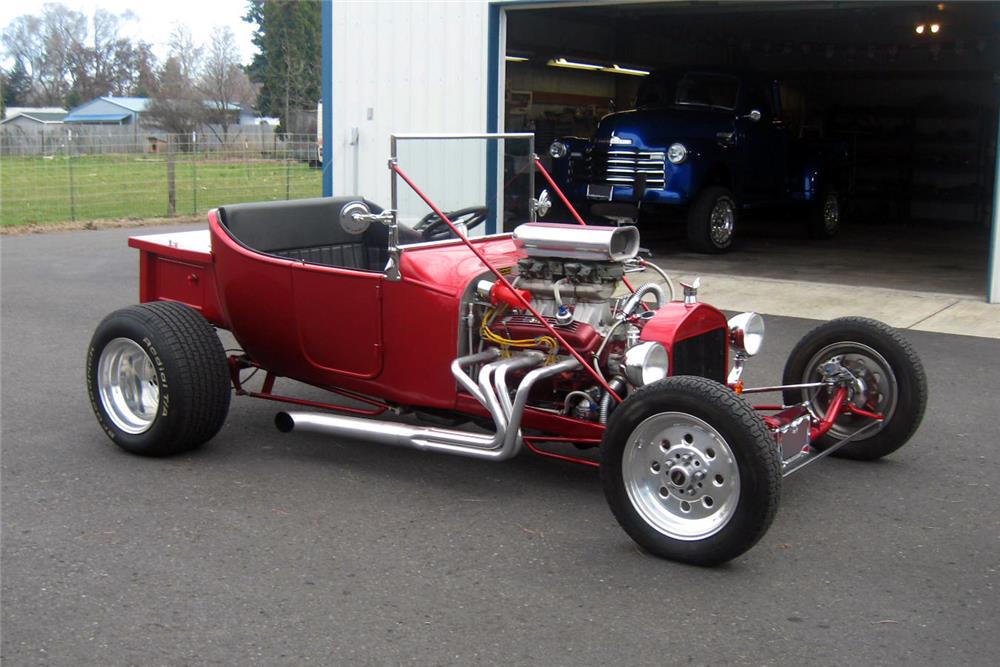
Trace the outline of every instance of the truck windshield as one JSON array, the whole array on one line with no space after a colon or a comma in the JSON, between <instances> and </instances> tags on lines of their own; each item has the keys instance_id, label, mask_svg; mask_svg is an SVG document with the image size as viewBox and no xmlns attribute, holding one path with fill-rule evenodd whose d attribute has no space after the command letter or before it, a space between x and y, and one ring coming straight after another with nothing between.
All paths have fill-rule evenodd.
<instances>
[{"instance_id":1,"label":"truck windshield","mask_svg":"<svg viewBox=\"0 0 1000 667\"><path fill-rule=\"evenodd\" d=\"M688 73L678 77L654 76L647 80L639 93L637 102L638 106L695 106L729 110L735 109L739 84L738 78L725 75L697 73Z\"/></svg>"}]
</instances>

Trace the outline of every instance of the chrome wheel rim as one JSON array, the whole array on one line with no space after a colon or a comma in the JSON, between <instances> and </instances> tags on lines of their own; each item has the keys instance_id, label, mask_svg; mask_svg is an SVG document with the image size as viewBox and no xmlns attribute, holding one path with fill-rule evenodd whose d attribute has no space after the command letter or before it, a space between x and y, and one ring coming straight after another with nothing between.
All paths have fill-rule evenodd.
<instances>
[{"instance_id":1,"label":"chrome wheel rim","mask_svg":"<svg viewBox=\"0 0 1000 667\"><path fill-rule=\"evenodd\" d=\"M735 513L740 497L739 468L732 450L720 433L706 422L692 415L678 412L664 412L645 419L631 434L623 452L622 476L628 500L645 523L670 538L686 541L703 540L722 530Z\"/></svg>"},{"instance_id":2,"label":"chrome wheel rim","mask_svg":"<svg viewBox=\"0 0 1000 667\"><path fill-rule=\"evenodd\" d=\"M105 412L114 425L125 433L136 435L146 432L154 422L159 404L160 388L155 369L149 356L139 344L129 338L115 338L106 345L101 353L97 371L97 381L100 399Z\"/></svg>"},{"instance_id":3,"label":"chrome wheel rim","mask_svg":"<svg viewBox=\"0 0 1000 667\"><path fill-rule=\"evenodd\" d=\"M732 239L735 222L735 210L732 201L727 198L720 198L715 202L710 215L710 234L713 244L718 247L724 247L728 245Z\"/></svg>"},{"instance_id":4,"label":"chrome wheel rim","mask_svg":"<svg viewBox=\"0 0 1000 667\"><path fill-rule=\"evenodd\" d=\"M832 233L837 230L839 223L839 203L837 197L832 194L828 194L824 202L823 213L823 220L825 229L828 233Z\"/></svg>"},{"instance_id":5,"label":"chrome wheel rim","mask_svg":"<svg viewBox=\"0 0 1000 667\"><path fill-rule=\"evenodd\" d=\"M855 407L883 415L883 419L858 441L870 438L884 428L894 413L898 399L898 384L894 373L886 358L870 346L857 342L846 341L835 343L822 348L810 359L802 378L802 384L822 381L820 367L834 360L851 372L855 379L849 388L848 399ZM872 422L871 418L844 413L834 423L829 433L840 440ZM807 391L808 409L814 418L821 419L825 415L834 389L816 388Z\"/></svg>"}]
</instances>

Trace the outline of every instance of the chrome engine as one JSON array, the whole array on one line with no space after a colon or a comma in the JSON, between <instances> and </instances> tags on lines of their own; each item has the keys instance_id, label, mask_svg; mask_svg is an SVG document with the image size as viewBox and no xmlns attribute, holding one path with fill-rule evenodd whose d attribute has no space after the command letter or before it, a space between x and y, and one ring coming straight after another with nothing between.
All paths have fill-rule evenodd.
<instances>
[{"instance_id":1,"label":"chrome engine","mask_svg":"<svg viewBox=\"0 0 1000 667\"><path fill-rule=\"evenodd\" d=\"M625 273L633 268L641 270L636 259L640 240L636 227L581 227L568 225L535 223L518 226L512 238L525 255L508 278L513 286L571 347L588 360L617 393L667 375L667 354L658 343L640 343L641 319L651 316L667 299L660 285L653 283L642 285L632 294L622 286ZM481 312L470 318L476 323L478 336L469 333L469 352L495 345L513 351L524 348L547 349L555 342L546 326L521 306L520 300L500 283L488 279L479 281L476 291ZM601 421L607 418L610 397L588 374L580 372L578 385L564 387L556 400L563 413ZM563 349L548 349L550 356L569 354ZM643 300L649 312L644 315Z\"/></svg>"},{"instance_id":2,"label":"chrome engine","mask_svg":"<svg viewBox=\"0 0 1000 667\"><path fill-rule=\"evenodd\" d=\"M606 335L615 322L617 300L614 296L621 286L627 263L634 259L639 249L639 235L635 227L577 227L559 224L528 224L516 228L513 237L515 242L528 256L519 261L517 269L518 288L531 292L532 304L543 316L553 319L558 326L566 326L573 322L585 323L602 335Z\"/></svg>"}]
</instances>

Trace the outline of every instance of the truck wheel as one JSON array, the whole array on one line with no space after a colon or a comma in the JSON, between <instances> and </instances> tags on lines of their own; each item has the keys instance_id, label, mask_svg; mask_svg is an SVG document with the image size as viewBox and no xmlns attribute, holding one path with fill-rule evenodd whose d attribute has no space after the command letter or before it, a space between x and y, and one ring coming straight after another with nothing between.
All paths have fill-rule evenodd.
<instances>
[{"instance_id":1,"label":"truck wheel","mask_svg":"<svg viewBox=\"0 0 1000 667\"><path fill-rule=\"evenodd\" d=\"M635 392L612 413L602 442L600 471L606 499L621 526L641 546L657 556L699 565L713 565L735 558L753 546L765 534L777 510L781 483L781 463L775 441L756 412L729 388L702 377L676 376L648 385Z\"/></svg>"},{"instance_id":2,"label":"truck wheel","mask_svg":"<svg viewBox=\"0 0 1000 667\"><path fill-rule=\"evenodd\" d=\"M829 190L824 192L816 203L811 207L809 222L809 235L815 239L831 239L839 232L841 219L841 210L839 194L835 191Z\"/></svg>"},{"instance_id":3,"label":"truck wheel","mask_svg":"<svg viewBox=\"0 0 1000 667\"><path fill-rule=\"evenodd\" d=\"M87 359L87 379L90 402L99 423L111 440L127 452L146 456L168 456L195 448L213 437L225 422L230 400L229 378L224 350L212 326L198 313L187 306L172 302L156 302L124 308L108 315L97 328L90 343Z\"/></svg>"},{"instance_id":4,"label":"truck wheel","mask_svg":"<svg viewBox=\"0 0 1000 667\"><path fill-rule=\"evenodd\" d=\"M687 236L691 248L697 252L718 254L728 251L732 245L738 216L736 203L728 189L719 186L706 188L696 199L689 209L687 216Z\"/></svg>"},{"instance_id":5,"label":"truck wheel","mask_svg":"<svg viewBox=\"0 0 1000 667\"><path fill-rule=\"evenodd\" d=\"M894 329L879 321L858 317L838 318L819 326L804 336L791 352L783 371L783 384L815 383L821 379L820 367L835 357L858 379L847 398L858 407L884 415L884 420L865 435L837 450L832 455L861 460L873 460L891 453L906 443L921 423L927 400L927 382L923 367L913 348ZM809 408L815 418L821 418L826 411L831 393L823 388L813 389L790 389L784 391L784 403L793 404L809 401ZM838 418L827 435L812 444L820 451L872 422L869 418L847 414Z\"/></svg>"}]
</instances>

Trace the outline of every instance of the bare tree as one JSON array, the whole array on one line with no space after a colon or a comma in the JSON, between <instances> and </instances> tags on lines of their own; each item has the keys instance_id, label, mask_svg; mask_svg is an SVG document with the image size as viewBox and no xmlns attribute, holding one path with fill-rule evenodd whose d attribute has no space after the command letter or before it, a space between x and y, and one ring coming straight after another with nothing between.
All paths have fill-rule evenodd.
<instances>
[{"instance_id":1,"label":"bare tree","mask_svg":"<svg viewBox=\"0 0 1000 667\"><path fill-rule=\"evenodd\" d=\"M7 54L24 70L30 82L30 92L27 98L32 103L45 105L62 104L72 84L73 51L86 36L86 19L82 14L72 11L61 5L45 5L43 17L26 15L15 18L3 31L3 41Z\"/></svg>"},{"instance_id":2,"label":"bare tree","mask_svg":"<svg viewBox=\"0 0 1000 667\"><path fill-rule=\"evenodd\" d=\"M60 4L45 4L43 8L43 13L41 26L45 50L45 58L36 81L40 89L41 102L47 104L62 104L73 85L72 74L87 37L88 27L87 17L82 13L72 10Z\"/></svg>"},{"instance_id":3,"label":"bare tree","mask_svg":"<svg viewBox=\"0 0 1000 667\"><path fill-rule=\"evenodd\" d=\"M143 95L148 93L155 78L155 59L149 44L141 41L135 43L119 34L123 22L133 20L135 15L128 11L118 16L99 8L93 16L93 32L88 44L79 44L74 63L73 86L68 98L69 104L78 103L102 95Z\"/></svg>"},{"instance_id":4,"label":"bare tree","mask_svg":"<svg viewBox=\"0 0 1000 667\"><path fill-rule=\"evenodd\" d=\"M154 59L149 45L143 42L134 43L119 35L121 22L134 18L127 12L118 16L100 9L95 12L91 34L86 15L60 4L45 4L41 16L26 15L15 18L3 31L2 38L5 54L15 62L11 72L17 71L26 83L27 91L19 97L28 103L72 106L96 96L110 94L124 95L144 92L153 78Z\"/></svg>"},{"instance_id":5,"label":"bare tree","mask_svg":"<svg viewBox=\"0 0 1000 667\"><path fill-rule=\"evenodd\" d=\"M200 64L202 57L203 49L195 43L188 27L177 23L171 33L168 40L169 56L175 59L179 68L179 75L186 80L193 82L197 80L200 74Z\"/></svg>"},{"instance_id":6,"label":"bare tree","mask_svg":"<svg viewBox=\"0 0 1000 667\"><path fill-rule=\"evenodd\" d=\"M208 117L209 127L222 142L227 142L230 127L237 118L240 106L248 104L253 98L254 94L253 86L239 62L239 53L235 37L231 29L227 27L217 27L207 49L207 54L198 87L205 99L208 109ZM222 133L219 138L214 125L218 125Z\"/></svg>"},{"instance_id":7,"label":"bare tree","mask_svg":"<svg viewBox=\"0 0 1000 667\"><path fill-rule=\"evenodd\" d=\"M202 49L196 46L188 29L184 26L175 26L168 43L170 48L169 56L158 73L156 84L151 96L151 103L145 115L147 119L167 132L188 135L201 126L205 119L206 109L203 96L196 86Z\"/></svg>"}]
</instances>

